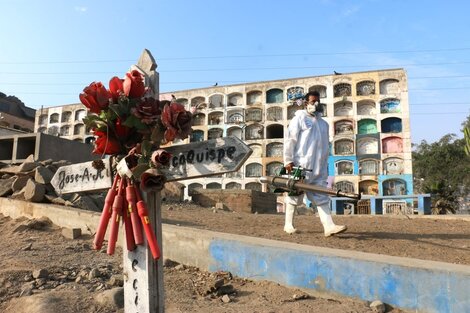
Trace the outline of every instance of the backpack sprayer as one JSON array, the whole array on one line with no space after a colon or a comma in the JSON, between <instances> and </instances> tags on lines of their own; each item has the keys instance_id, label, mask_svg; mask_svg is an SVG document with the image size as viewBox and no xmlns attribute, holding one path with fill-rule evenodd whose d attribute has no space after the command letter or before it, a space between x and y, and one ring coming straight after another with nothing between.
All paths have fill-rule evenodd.
<instances>
[{"instance_id":1,"label":"backpack sprayer","mask_svg":"<svg viewBox=\"0 0 470 313\"><path fill-rule=\"evenodd\" d=\"M266 183L275 187L274 192L288 192L290 196L297 196L301 194L305 191L327 194L332 196L341 197L345 197L357 200L361 200L361 194L350 193L332 189L326 187L304 183L305 176L306 172L310 172L313 170L300 167L293 167L293 171L291 173L287 173L285 167L282 167L277 176L265 176L258 179L262 183Z\"/></svg>"}]
</instances>

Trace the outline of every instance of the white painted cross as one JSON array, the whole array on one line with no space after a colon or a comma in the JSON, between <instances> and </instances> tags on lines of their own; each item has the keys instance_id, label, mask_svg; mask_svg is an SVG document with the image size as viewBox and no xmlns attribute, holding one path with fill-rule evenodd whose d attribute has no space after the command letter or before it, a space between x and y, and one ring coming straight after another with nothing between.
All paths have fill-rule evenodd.
<instances>
[{"instance_id":1,"label":"white painted cross","mask_svg":"<svg viewBox=\"0 0 470 313\"><path fill-rule=\"evenodd\" d=\"M128 251L126 246L123 249L124 301L124 313L164 313L163 259L161 209L160 192L150 192L144 195L148 207L150 223L157 238L162 255L158 261L154 260L145 240L144 245L138 246L132 251ZM167 177L167 181L172 181L211 176L236 171L241 167L253 151L241 140L235 137L225 137L201 142L178 145L162 148L173 154L168 168L161 169L162 173ZM62 194L76 192L94 191L111 188L112 184L110 161L104 159L105 169L101 171L94 169L91 162L87 162L68 166L60 167L51 182L57 192ZM159 88L159 77L154 59L148 50L144 50L137 65L132 67L144 73L146 82L154 96L158 96ZM122 240L125 246L127 240ZM119 238L125 238L122 234Z\"/></svg>"},{"instance_id":2,"label":"white painted cross","mask_svg":"<svg viewBox=\"0 0 470 313\"><path fill-rule=\"evenodd\" d=\"M243 141L235 137L226 137L200 142L163 148L172 154L169 168L159 169L166 176L168 181L182 180L215 175L236 171L242 166L253 152ZM146 247L139 246L131 252L124 248L124 271L125 281L124 285L125 303L125 313L138 313L163 312L164 299L162 255L158 262L154 261L151 254ZM150 222L155 231L160 249L163 253L161 225L161 201L159 192L149 192L147 196Z\"/></svg>"}]
</instances>

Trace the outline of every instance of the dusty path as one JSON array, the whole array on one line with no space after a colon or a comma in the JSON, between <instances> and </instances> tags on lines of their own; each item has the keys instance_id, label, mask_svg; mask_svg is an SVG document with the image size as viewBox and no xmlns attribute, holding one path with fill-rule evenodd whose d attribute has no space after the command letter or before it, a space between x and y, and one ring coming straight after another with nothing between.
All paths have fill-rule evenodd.
<instances>
[{"instance_id":1,"label":"dusty path","mask_svg":"<svg viewBox=\"0 0 470 313\"><path fill-rule=\"evenodd\" d=\"M60 230L46 221L21 219L14 220L0 215L0 312L10 313L33 312L43 313L56 312L66 313L123 312L115 307L113 302L99 302L95 299L106 291L115 291L122 282L120 250L112 257L90 249L92 238L85 236L76 240L69 240L62 237ZM171 313L182 312L218 313L227 312L312 312L353 313L372 312L365 302L342 299L315 298L295 289L288 288L264 281L258 282L232 277L230 273L209 273L193 268L166 262L165 273L166 311ZM48 274L42 278L33 279L32 274L39 269L47 270ZM224 286L211 291L215 281L223 279ZM225 304L222 299L225 292L231 301ZM390 312L402 312L397 309L391 309Z\"/></svg>"},{"instance_id":2,"label":"dusty path","mask_svg":"<svg viewBox=\"0 0 470 313\"><path fill-rule=\"evenodd\" d=\"M217 231L298 243L303 244L383 254L470 265L470 221L423 219L409 219L404 216L397 217L375 216L334 216L336 224L345 224L349 227L347 232L336 237L324 238L319 218L313 215L303 215L295 216L295 226L301 233L293 235L288 235L283 232L284 214L254 214L219 211L215 212L211 209L188 204L165 204L162 211L164 222L174 224Z\"/></svg>"}]
</instances>

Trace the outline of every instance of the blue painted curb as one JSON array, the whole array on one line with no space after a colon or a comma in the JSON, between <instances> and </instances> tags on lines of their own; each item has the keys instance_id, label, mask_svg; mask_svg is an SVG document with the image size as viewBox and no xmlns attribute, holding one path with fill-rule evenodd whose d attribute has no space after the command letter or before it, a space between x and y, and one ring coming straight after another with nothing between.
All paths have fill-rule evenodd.
<instances>
[{"instance_id":1,"label":"blue painted curb","mask_svg":"<svg viewBox=\"0 0 470 313\"><path fill-rule=\"evenodd\" d=\"M333 255L295 248L304 246L292 244L290 249L285 243L280 247L255 244L240 241L214 238L209 245L209 254L212 260L209 267L211 271L224 270L241 277L269 280L285 285L302 288L372 301L378 299L386 303L405 309L415 310L419 312L434 312L438 313L453 312L470 312L470 267L444 263L360 253L360 255L369 255L365 258L359 258ZM398 262L385 262L380 259L398 259ZM351 251L350 256L359 253ZM410 265L406 265L406 260L410 260ZM457 271L448 268L457 267Z\"/></svg>"}]
</instances>

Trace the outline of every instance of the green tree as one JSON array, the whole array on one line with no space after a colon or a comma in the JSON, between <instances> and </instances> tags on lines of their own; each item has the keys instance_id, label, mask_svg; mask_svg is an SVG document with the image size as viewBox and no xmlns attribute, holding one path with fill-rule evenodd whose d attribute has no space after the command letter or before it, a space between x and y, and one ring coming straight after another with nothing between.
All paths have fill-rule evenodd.
<instances>
[{"instance_id":1,"label":"green tree","mask_svg":"<svg viewBox=\"0 0 470 313\"><path fill-rule=\"evenodd\" d=\"M455 134L447 134L438 141L433 143L429 143L424 140L419 144L414 146L413 159L413 170L415 178L415 189L421 193L429 193L433 194L433 207L440 213L447 211L454 212L458 209L458 198L470 192L470 162L465 152L465 147L467 143L465 139L458 139ZM464 129L470 125L470 115L462 125Z\"/></svg>"},{"instance_id":2,"label":"green tree","mask_svg":"<svg viewBox=\"0 0 470 313\"><path fill-rule=\"evenodd\" d=\"M462 128L463 126L462 132L464 133L465 145L464 149L465 149L466 154L470 157L470 116L468 116L466 121L462 123Z\"/></svg>"}]
</instances>

